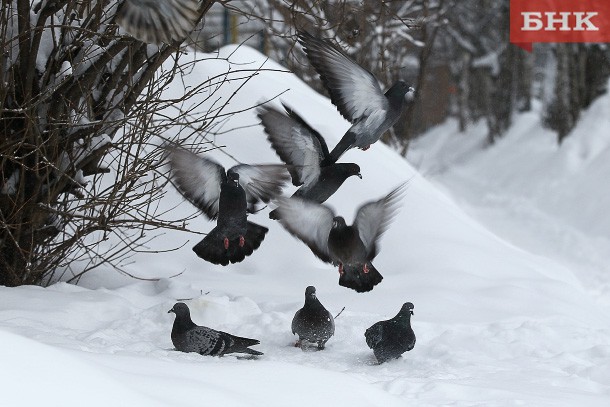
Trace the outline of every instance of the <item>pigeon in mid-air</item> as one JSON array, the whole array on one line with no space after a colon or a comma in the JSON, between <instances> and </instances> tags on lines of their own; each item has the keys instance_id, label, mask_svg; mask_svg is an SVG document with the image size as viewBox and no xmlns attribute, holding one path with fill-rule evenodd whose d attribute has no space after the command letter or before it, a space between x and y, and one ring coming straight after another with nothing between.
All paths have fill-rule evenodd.
<instances>
[{"instance_id":1,"label":"pigeon in mid-air","mask_svg":"<svg viewBox=\"0 0 610 407\"><path fill-rule=\"evenodd\" d=\"M377 322L365 331L366 343L373 351L378 362L382 363L388 360L400 357L404 352L412 350L415 346L416 338L410 322L414 307L412 303L406 302L401 308L397 315L393 319Z\"/></svg>"},{"instance_id":2,"label":"pigeon in mid-air","mask_svg":"<svg viewBox=\"0 0 610 407\"><path fill-rule=\"evenodd\" d=\"M116 16L116 23L134 37L144 42L153 44L170 43L177 40L183 40L194 28L199 15L199 4L197 0L125 0L118 8Z\"/></svg>"},{"instance_id":3,"label":"pigeon in mid-air","mask_svg":"<svg viewBox=\"0 0 610 407\"><path fill-rule=\"evenodd\" d=\"M205 238L192 248L199 257L214 264L225 265L242 261L260 246L268 230L267 228L247 220L248 204L252 205L259 201L266 202L280 194L283 186L291 179L285 165L253 165L239 164L226 171L223 167L210 159L205 158L185 149L168 148L172 179L179 192L211 220L217 219L217 226L211 230Z\"/></svg>"},{"instance_id":4,"label":"pigeon in mid-air","mask_svg":"<svg viewBox=\"0 0 610 407\"><path fill-rule=\"evenodd\" d=\"M279 221L288 231L306 244L317 257L326 262L338 265L340 277L339 284L360 292L369 291L382 280L382 276L374 267L371 262L378 252L377 241L389 225L397 209L397 205L400 200L406 184L403 184L379 200L366 203L360 206L356 214L353 225L348 226L343 217L335 215L332 209L327 206L319 204L296 197L288 198L277 198Z\"/></svg>"},{"instance_id":5,"label":"pigeon in mid-air","mask_svg":"<svg viewBox=\"0 0 610 407\"><path fill-rule=\"evenodd\" d=\"M334 319L331 313L321 304L316 295L316 289L312 286L308 286L305 291L305 302L303 307L296 312L292 321L292 333L298 335L299 339L295 345L303 348L306 343L316 343L319 350L324 349L325 344L334 333L335 328Z\"/></svg>"},{"instance_id":6,"label":"pigeon in mid-air","mask_svg":"<svg viewBox=\"0 0 610 407\"><path fill-rule=\"evenodd\" d=\"M197 325L191 320L189 307L184 303L178 301L168 313L175 313L175 318L171 333L171 339L174 346L177 350L184 352L195 352L202 355L219 356L230 353L243 353L253 355L263 355L263 353L249 348L251 346L260 344L260 340L240 337L206 327Z\"/></svg>"},{"instance_id":7,"label":"pigeon in mid-air","mask_svg":"<svg viewBox=\"0 0 610 407\"><path fill-rule=\"evenodd\" d=\"M297 113L284 105L285 114L273 107L261 106L258 111L258 115L272 146L280 158L289 166L293 184L300 187L293 195L319 203L322 203L335 193L348 177L355 175L361 178L360 167L353 163L331 163L327 145L323 137L306 123ZM277 219L277 211L273 210L268 216L273 219Z\"/></svg>"},{"instance_id":8,"label":"pigeon in mid-air","mask_svg":"<svg viewBox=\"0 0 610 407\"><path fill-rule=\"evenodd\" d=\"M374 143L389 129L396 123L404 111L408 101L412 99L414 90L405 82L400 80L393 84L384 94L381 89L378 81L373 74L356 63L342 51L337 48L328 40L319 39L306 32L299 32L298 37L310 62L317 72L330 95L331 102L335 105L342 116L352 124L350 128L331 152L328 161L334 162L347 150L355 147L365 150Z\"/></svg>"}]
</instances>

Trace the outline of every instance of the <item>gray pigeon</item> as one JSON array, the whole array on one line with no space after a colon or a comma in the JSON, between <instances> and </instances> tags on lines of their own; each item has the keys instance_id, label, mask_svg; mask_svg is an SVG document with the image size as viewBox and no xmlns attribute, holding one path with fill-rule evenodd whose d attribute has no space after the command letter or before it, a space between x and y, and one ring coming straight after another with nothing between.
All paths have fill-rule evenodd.
<instances>
[{"instance_id":1,"label":"gray pigeon","mask_svg":"<svg viewBox=\"0 0 610 407\"><path fill-rule=\"evenodd\" d=\"M382 363L388 360L398 358L405 352L413 349L416 341L416 338L410 322L414 307L412 303L408 302L401 307L401 309L393 319L377 322L365 331L366 344L372 349L378 362Z\"/></svg>"},{"instance_id":2,"label":"gray pigeon","mask_svg":"<svg viewBox=\"0 0 610 407\"><path fill-rule=\"evenodd\" d=\"M346 150L357 147L366 150L397 122L405 109L407 101L412 99L413 89L403 81L399 80L383 93L376 78L373 74L356 63L342 51L336 48L330 41L317 38L306 32L298 32L299 41L303 46L308 59L319 75L330 96L331 102L335 105L342 116L352 124L351 128L347 131L340 141L330 153L329 162L335 162Z\"/></svg>"},{"instance_id":3,"label":"gray pigeon","mask_svg":"<svg viewBox=\"0 0 610 407\"><path fill-rule=\"evenodd\" d=\"M119 7L116 14L116 23L134 37L144 42L157 44L168 43L178 40L182 40L194 29L196 22L200 15L198 0L125 0Z\"/></svg>"},{"instance_id":4,"label":"gray pigeon","mask_svg":"<svg viewBox=\"0 0 610 407\"><path fill-rule=\"evenodd\" d=\"M305 301L304 306L295 313L292 323L292 333L298 335L299 339L295 346L303 347L305 342L317 343L318 349L324 349L325 344L334 333L335 328L334 319L331 313L321 304L316 295L316 289L312 286L308 286L305 291Z\"/></svg>"},{"instance_id":5,"label":"gray pigeon","mask_svg":"<svg viewBox=\"0 0 610 407\"><path fill-rule=\"evenodd\" d=\"M305 243L317 257L326 262L338 265L340 277L339 284L359 292L369 291L382 280L382 276L374 267L371 262L378 252L377 241L389 225L395 213L406 184L403 184L379 200L360 205L352 226L348 226L343 217L335 215L331 208L296 197L277 199L279 220L286 230Z\"/></svg>"},{"instance_id":6,"label":"gray pigeon","mask_svg":"<svg viewBox=\"0 0 610 407\"><path fill-rule=\"evenodd\" d=\"M329 197L335 193L348 177L355 175L361 178L360 167L353 163L330 163L330 157L327 145L323 137L306 123L297 113L284 105L286 115L273 107L261 106L258 111L258 115L272 146L280 158L288 165L292 178L293 184L300 187L293 195L319 203L326 201ZM273 210L268 216L273 219L277 219L277 211Z\"/></svg>"},{"instance_id":7,"label":"gray pigeon","mask_svg":"<svg viewBox=\"0 0 610 407\"><path fill-rule=\"evenodd\" d=\"M248 348L261 342L257 340L240 337L206 327L197 325L191 320L190 311L187 305L179 301L167 312L176 314L171 334L171 340L176 349L183 352L195 352L202 355L221 356L230 353L243 353L253 355L262 355L264 353L254 350Z\"/></svg>"},{"instance_id":8,"label":"gray pigeon","mask_svg":"<svg viewBox=\"0 0 610 407\"><path fill-rule=\"evenodd\" d=\"M224 168L210 159L199 156L190 151L171 147L168 151L172 178L177 189L183 196L212 220L217 219L217 226L211 230L205 238L192 248L199 257L214 264L225 265L242 261L260 246L268 230L266 227L247 221L248 204L253 204L259 201L268 202L272 198L280 194L282 187L290 177L285 165L236 165L225 172Z\"/></svg>"}]
</instances>

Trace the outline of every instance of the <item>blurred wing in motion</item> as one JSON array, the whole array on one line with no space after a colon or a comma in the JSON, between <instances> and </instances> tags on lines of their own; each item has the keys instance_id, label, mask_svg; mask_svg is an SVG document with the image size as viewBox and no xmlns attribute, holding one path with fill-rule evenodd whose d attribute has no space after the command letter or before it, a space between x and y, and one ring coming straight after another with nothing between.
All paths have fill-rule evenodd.
<instances>
[{"instance_id":1,"label":"blurred wing in motion","mask_svg":"<svg viewBox=\"0 0 610 407\"><path fill-rule=\"evenodd\" d=\"M277 209L279 217L279 221L287 231L305 243L318 258L325 262L332 262L329 254L328 243L328 239L333 222L334 214L329 207L296 197L290 198L280 198L276 201L278 205Z\"/></svg>"},{"instance_id":2,"label":"blurred wing in motion","mask_svg":"<svg viewBox=\"0 0 610 407\"><path fill-rule=\"evenodd\" d=\"M126 0L119 7L116 16L116 21L123 29L136 38L147 43L161 44L184 39L194 28L199 15L197 0Z\"/></svg>"},{"instance_id":3,"label":"blurred wing in motion","mask_svg":"<svg viewBox=\"0 0 610 407\"><path fill-rule=\"evenodd\" d=\"M378 200L367 203L360 207L355 217L354 224L365 247L367 252L367 259L372 260L377 253L376 241L384 233L398 209L398 204L402 197L407 184L403 183L384 197Z\"/></svg>"},{"instance_id":4,"label":"blurred wing in motion","mask_svg":"<svg viewBox=\"0 0 610 407\"><path fill-rule=\"evenodd\" d=\"M374 112L385 111L389 110L389 103L381 89L377 80L373 74L356 63L343 52L335 47L330 41L317 38L306 32L298 32L299 41L303 46L308 59L320 76L330 95L331 100L344 118L353 123Z\"/></svg>"},{"instance_id":5,"label":"blurred wing in motion","mask_svg":"<svg viewBox=\"0 0 610 407\"><path fill-rule=\"evenodd\" d=\"M226 180L226 176L224 168L210 159L204 158L188 150L177 148L168 148L170 166L172 179L179 192L190 202L203 212L211 219L215 219L218 215L221 184Z\"/></svg>"},{"instance_id":6,"label":"blurred wing in motion","mask_svg":"<svg viewBox=\"0 0 610 407\"><path fill-rule=\"evenodd\" d=\"M278 164L256 165L240 164L229 169L229 172L236 172L239 176L239 183L245 191L248 203L254 203L261 201L266 203L277 196L281 194L283 186L290 180L290 175L285 165Z\"/></svg>"}]
</instances>

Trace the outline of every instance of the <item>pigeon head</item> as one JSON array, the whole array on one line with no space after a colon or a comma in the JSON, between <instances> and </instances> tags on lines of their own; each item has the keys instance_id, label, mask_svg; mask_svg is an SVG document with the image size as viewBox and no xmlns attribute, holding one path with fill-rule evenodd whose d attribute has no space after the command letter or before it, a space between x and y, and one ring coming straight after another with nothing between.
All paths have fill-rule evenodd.
<instances>
[{"instance_id":1,"label":"pigeon head","mask_svg":"<svg viewBox=\"0 0 610 407\"><path fill-rule=\"evenodd\" d=\"M406 314L414 315L413 308L414 310L414 305L410 302L408 302L404 304L401 309L401 313Z\"/></svg>"},{"instance_id":2,"label":"pigeon head","mask_svg":"<svg viewBox=\"0 0 610 407\"><path fill-rule=\"evenodd\" d=\"M343 219L343 216L335 216L333 219L333 225L332 229L337 229L347 227L347 224L345 223L345 219Z\"/></svg>"},{"instance_id":3,"label":"pigeon head","mask_svg":"<svg viewBox=\"0 0 610 407\"><path fill-rule=\"evenodd\" d=\"M227 178L229 182L234 184L236 186L240 185L239 184L239 175L237 172L229 171L227 174Z\"/></svg>"},{"instance_id":4,"label":"pigeon head","mask_svg":"<svg viewBox=\"0 0 610 407\"><path fill-rule=\"evenodd\" d=\"M336 167L340 173L342 173L347 177L354 175L358 176L362 180L362 176L360 172L360 168L357 164L353 163L338 163L340 164L336 164Z\"/></svg>"},{"instance_id":5,"label":"pigeon head","mask_svg":"<svg viewBox=\"0 0 610 407\"><path fill-rule=\"evenodd\" d=\"M399 80L386 92L386 96L390 99L401 99L406 102L412 100L414 96L414 88L410 87L404 80Z\"/></svg>"},{"instance_id":6,"label":"pigeon head","mask_svg":"<svg viewBox=\"0 0 610 407\"><path fill-rule=\"evenodd\" d=\"M316 290L314 286L308 286L305 291L305 295L306 299L309 298L316 298Z\"/></svg>"},{"instance_id":7,"label":"pigeon head","mask_svg":"<svg viewBox=\"0 0 610 407\"><path fill-rule=\"evenodd\" d=\"M176 314L177 317L181 317L186 316L190 317L190 311L188 307L185 303L179 302L178 302L167 312Z\"/></svg>"}]
</instances>

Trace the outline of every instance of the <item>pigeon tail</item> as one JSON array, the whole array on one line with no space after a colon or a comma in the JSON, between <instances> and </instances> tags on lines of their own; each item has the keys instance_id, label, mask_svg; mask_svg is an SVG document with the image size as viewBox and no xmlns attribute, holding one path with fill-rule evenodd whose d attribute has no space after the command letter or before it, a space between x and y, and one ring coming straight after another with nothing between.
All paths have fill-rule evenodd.
<instances>
[{"instance_id":1,"label":"pigeon tail","mask_svg":"<svg viewBox=\"0 0 610 407\"><path fill-rule=\"evenodd\" d=\"M374 286L380 283L383 278L382 276L371 263L367 263L367 269L369 271L365 273L363 269L363 264L348 265L344 264L343 267L343 272L340 277L339 281L339 285L352 289L358 292L367 292L372 290Z\"/></svg>"},{"instance_id":2,"label":"pigeon tail","mask_svg":"<svg viewBox=\"0 0 610 407\"><path fill-rule=\"evenodd\" d=\"M260 246L269 228L247 221L247 231L242 240L238 237L228 241L228 248L225 248L224 236L221 236L221 233L216 226L205 238L193 247L193 251L201 258L214 264L219 264L225 266L231 263L237 263L243 261L246 257L250 255Z\"/></svg>"},{"instance_id":3,"label":"pigeon tail","mask_svg":"<svg viewBox=\"0 0 610 407\"><path fill-rule=\"evenodd\" d=\"M260 344L259 340L242 337L231 335L231 339L233 340L233 343L229 349L227 349L227 353L242 353L259 356L264 354L264 353L251 349L248 347Z\"/></svg>"},{"instance_id":4,"label":"pigeon tail","mask_svg":"<svg viewBox=\"0 0 610 407\"><path fill-rule=\"evenodd\" d=\"M325 158L321 164L321 166L329 165L334 163L350 148L354 147L356 140L356 134L348 130L348 131L330 153L329 157Z\"/></svg>"},{"instance_id":5,"label":"pigeon tail","mask_svg":"<svg viewBox=\"0 0 610 407\"><path fill-rule=\"evenodd\" d=\"M273 220L279 220L280 218L280 216L277 209L273 209L269 214L269 218Z\"/></svg>"}]
</instances>

